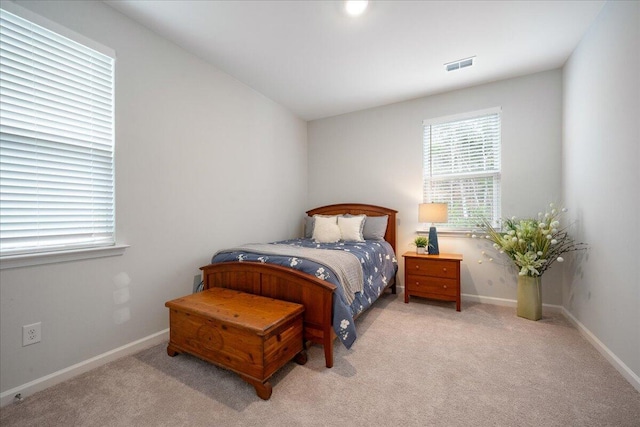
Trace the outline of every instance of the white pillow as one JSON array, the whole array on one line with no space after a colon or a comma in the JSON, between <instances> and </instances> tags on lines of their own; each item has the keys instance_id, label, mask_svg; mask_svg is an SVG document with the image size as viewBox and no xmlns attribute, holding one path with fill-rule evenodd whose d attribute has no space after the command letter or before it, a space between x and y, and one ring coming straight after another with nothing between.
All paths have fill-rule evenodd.
<instances>
[{"instance_id":1,"label":"white pillow","mask_svg":"<svg viewBox=\"0 0 640 427\"><path fill-rule=\"evenodd\" d=\"M342 216L338 217L338 226L340 230L341 236L341 240L346 241L353 241L360 242L364 241L363 235L363 231L364 223L366 216L364 215L357 216L353 216L347 217Z\"/></svg>"},{"instance_id":2,"label":"white pillow","mask_svg":"<svg viewBox=\"0 0 640 427\"><path fill-rule=\"evenodd\" d=\"M312 238L319 243L334 243L339 241L341 237L341 233L337 223L337 216L326 216L314 215L314 226Z\"/></svg>"}]
</instances>

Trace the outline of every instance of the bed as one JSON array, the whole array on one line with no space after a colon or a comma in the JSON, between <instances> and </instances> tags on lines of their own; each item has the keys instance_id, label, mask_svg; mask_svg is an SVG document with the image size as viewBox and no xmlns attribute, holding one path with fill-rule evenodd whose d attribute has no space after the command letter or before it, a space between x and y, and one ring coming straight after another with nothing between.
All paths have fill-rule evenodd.
<instances>
[{"instance_id":1,"label":"bed","mask_svg":"<svg viewBox=\"0 0 640 427\"><path fill-rule=\"evenodd\" d=\"M245 247L233 248L217 252L213 257L211 264L202 267L204 288L223 287L282 300L304 304L304 340L323 346L326 365L330 369L333 365L333 344L337 337L348 349L356 339L354 320L388 289L395 294L397 269L396 250L396 211L385 207L363 204L335 204L307 210L308 220L316 215L330 216L337 215L346 217L364 215L372 222L387 219L383 238L362 242L342 242L329 247L324 243L315 245L321 249L341 249L350 252L361 250L365 252L353 253L363 261L364 278L363 291L355 293L352 301L334 275L311 274L299 269L299 265L291 266L291 256L285 264L279 256L265 255L260 251L252 252ZM366 272L364 264L373 250L380 252L372 256L378 261L384 259L384 270L378 265L377 269L385 272L380 274L382 283L376 278L375 283L371 283L371 277ZM307 251L313 244L306 238L274 243L304 248L295 250ZM304 261L313 264L314 260Z\"/></svg>"}]
</instances>

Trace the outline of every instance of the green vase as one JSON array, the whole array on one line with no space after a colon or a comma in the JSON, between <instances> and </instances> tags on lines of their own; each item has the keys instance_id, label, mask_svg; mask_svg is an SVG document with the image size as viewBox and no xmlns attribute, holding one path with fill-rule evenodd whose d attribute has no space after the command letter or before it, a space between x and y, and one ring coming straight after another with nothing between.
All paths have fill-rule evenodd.
<instances>
[{"instance_id":1,"label":"green vase","mask_svg":"<svg viewBox=\"0 0 640 427\"><path fill-rule=\"evenodd\" d=\"M518 276L517 299L517 316L532 320L538 320L542 318L541 277L522 276Z\"/></svg>"}]
</instances>

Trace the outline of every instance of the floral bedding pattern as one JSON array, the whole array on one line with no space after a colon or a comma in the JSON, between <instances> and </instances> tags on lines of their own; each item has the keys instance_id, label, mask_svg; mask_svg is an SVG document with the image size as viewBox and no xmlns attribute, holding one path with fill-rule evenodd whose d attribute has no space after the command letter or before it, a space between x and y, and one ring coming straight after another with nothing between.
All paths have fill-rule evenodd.
<instances>
[{"instance_id":1,"label":"floral bedding pattern","mask_svg":"<svg viewBox=\"0 0 640 427\"><path fill-rule=\"evenodd\" d=\"M291 256L268 255L234 250L230 251L220 251L213 256L212 263L233 261L246 262L260 262L280 265L298 270L315 276L337 286L333 306L333 327L341 342L348 348L352 346L357 337L354 321L355 316L369 307L381 294L390 281L395 277L397 270L397 260L393 249L389 243L385 241L346 242L330 243L317 243L311 239L293 239L284 241L274 242L272 244L311 248L348 251L359 258L363 271L364 283L363 292L357 292L352 303L348 304L342 287L335 273L327 266L307 259Z\"/></svg>"}]
</instances>

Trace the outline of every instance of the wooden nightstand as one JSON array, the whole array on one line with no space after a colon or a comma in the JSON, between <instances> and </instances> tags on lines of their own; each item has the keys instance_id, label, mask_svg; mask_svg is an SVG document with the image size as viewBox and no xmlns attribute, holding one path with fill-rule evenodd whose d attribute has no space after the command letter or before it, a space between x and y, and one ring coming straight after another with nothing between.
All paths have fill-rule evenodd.
<instances>
[{"instance_id":1,"label":"wooden nightstand","mask_svg":"<svg viewBox=\"0 0 640 427\"><path fill-rule=\"evenodd\" d=\"M412 252L408 252L403 255L405 262L405 284L404 297L405 303L408 303L410 296L416 296L447 301L456 301L456 311L461 311L460 282L460 263L463 259L462 255L458 254L423 255Z\"/></svg>"}]
</instances>

